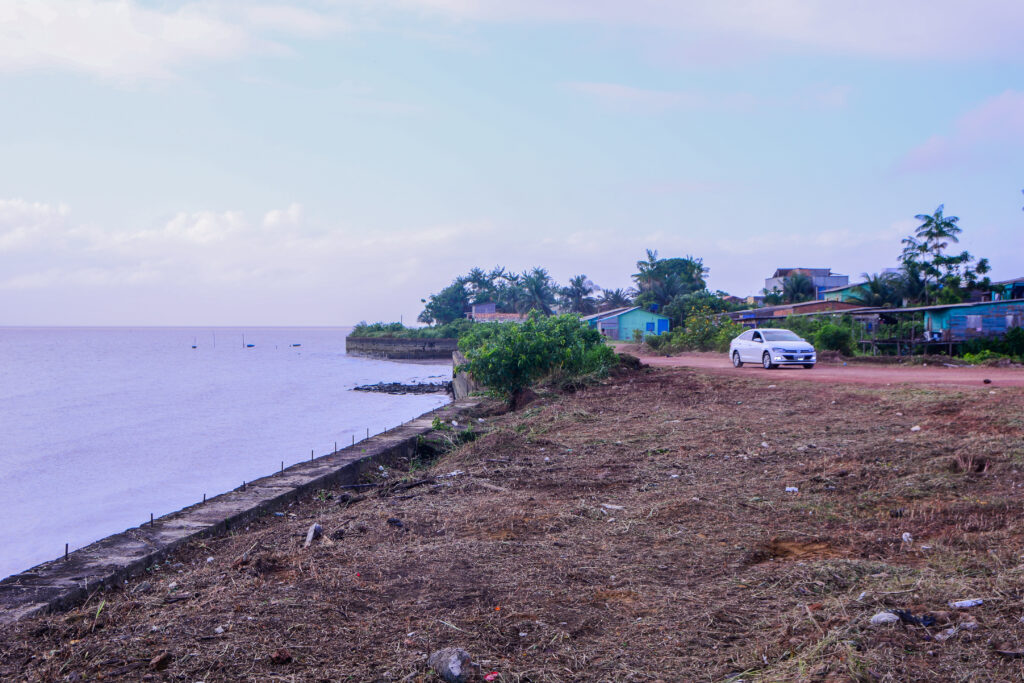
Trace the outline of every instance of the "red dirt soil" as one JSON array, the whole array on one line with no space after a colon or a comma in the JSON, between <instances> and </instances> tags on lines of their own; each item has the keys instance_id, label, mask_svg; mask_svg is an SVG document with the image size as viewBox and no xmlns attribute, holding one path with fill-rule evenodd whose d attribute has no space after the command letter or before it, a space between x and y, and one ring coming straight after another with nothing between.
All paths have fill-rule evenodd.
<instances>
[{"instance_id":1,"label":"red dirt soil","mask_svg":"<svg viewBox=\"0 0 1024 683\"><path fill-rule=\"evenodd\" d=\"M985 379L990 379L993 386L1024 386L1024 369L1009 367L947 367L943 365L912 366L892 365L869 365L852 362L848 365L821 363L812 370L807 370L800 366L780 368L768 372L756 364L746 364L741 368L734 368L726 354L708 353L688 353L669 357L643 354L636 346L618 346L617 350L635 355L644 363L657 367L690 367L739 377L756 376L774 381L799 380L834 383L879 385L902 384L940 385L970 387L983 385Z\"/></svg>"}]
</instances>

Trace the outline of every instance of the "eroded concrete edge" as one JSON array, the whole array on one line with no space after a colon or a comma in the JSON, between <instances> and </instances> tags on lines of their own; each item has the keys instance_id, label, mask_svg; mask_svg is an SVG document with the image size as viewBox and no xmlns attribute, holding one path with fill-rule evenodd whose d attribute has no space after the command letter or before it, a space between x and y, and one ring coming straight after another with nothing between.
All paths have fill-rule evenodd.
<instances>
[{"instance_id":1,"label":"eroded concrete edge","mask_svg":"<svg viewBox=\"0 0 1024 683\"><path fill-rule=\"evenodd\" d=\"M7 624L44 612L68 609L86 600L93 591L113 586L159 562L185 543L225 532L254 518L276 511L301 496L322 488L356 483L363 473L375 467L414 455L418 438L430 431L434 416L462 415L476 407L480 399L463 399L429 412L401 426L311 461L297 464L228 492L161 517L149 523L107 537L55 560L49 561L0 581L0 624Z\"/></svg>"}]
</instances>

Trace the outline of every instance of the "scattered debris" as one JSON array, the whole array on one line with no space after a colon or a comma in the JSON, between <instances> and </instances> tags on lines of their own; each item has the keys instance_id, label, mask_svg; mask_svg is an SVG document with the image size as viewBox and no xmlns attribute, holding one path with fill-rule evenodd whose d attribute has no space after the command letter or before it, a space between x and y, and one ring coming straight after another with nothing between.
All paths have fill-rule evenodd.
<instances>
[{"instance_id":1,"label":"scattered debris","mask_svg":"<svg viewBox=\"0 0 1024 683\"><path fill-rule=\"evenodd\" d=\"M609 504L605 503L606 504L601 504L601 507L610 510L614 510L618 511L625 510L625 506Z\"/></svg>"},{"instance_id":2,"label":"scattered debris","mask_svg":"<svg viewBox=\"0 0 1024 683\"><path fill-rule=\"evenodd\" d=\"M278 648L270 657L271 664L280 665L290 663L292 660L292 654L285 648Z\"/></svg>"},{"instance_id":3,"label":"scattered debris","mask_svg":"<svg viewBox=\"0 0 1024 683\"><path fill-rule=\"evenodd\" d=\"M170 653L165 651L153 657L149 663L149 667L154 670L161 671L167 669L173 659Z\"/></svg>"},{"instance_id":4,"label":"scattered debris","mask_svg":"<svg viewBox=\"0 0 1024 683\"><path fill-rule=\"evenodd\" d=\"M872 626L881 626L899 623L901 621L900 617L893 613L887 611L878 613L871 617L870 622Z\"/></svg>"},{"instance_id":5,"label":"scattered debris","mask_svg":"<svg viewBox=\"0 0 1024 683\"><path fill-rule=\"evenodd\" d=\"M464 683L469 680L472 668L472 659L468 652L460 648L449 647L437 651L430 655L427 662L429 667L447 683Z\"/></svg>"},{"instance_id":6,"label":"scattered debris","mask_svg":"<svg viewBox=\"0 0 1024 683\"><path fill-rule=\"evenodd\" d=\"M910 532L903 532L902 537L902 542L909 545L913 543L914 539Z\"/></svg>"},{"instance_id":7,"label":"scattered debris","mask_svg":"<svg viewBox=\"0 0 1024 683\"><path fill-rule=\"evenodd\" d=\"M791 493L797 493L799 492L799 488L795 486L787 486L785 489L786 492Z\"/></svg>"},{"instance_id":8,"label":"scattered debris","mask_svg":"<svg viewBox=\"0 0 1024 683\"><path fill-rule=\"evenodd\" d=\"M959 630L958 627L951 627L944 630L939 633L935 634L934 639L940 642L943 642L947 640L957 634Z\"/></svg>"},{"instance_id":9,"label":"scattered debris","mask_svg":"<svg viewBox=\"0 0 1024 683\"><path fill-rule=\"evenodd\" d=\"M304 545L305 548L310 547L313 541L321 537L323 532L321 525L318 523L314 523L309 529L307 533Z\"/></svg>"},{"instance_id":10,"label":"scattered debris","mask_svg":"<svg viewBox=\"0 0 1024 683\"><path fill-rule=\"evenodd\" d=\"M949 606L956 609L965 609L981 605L984 602L983 599L967 599L965 600L957 601L949 603Z\"/></svg>"},{"instance_id":11,"label":"scattered debris","mask_svg":"<svg viewBox=\"0 0 1024 683\"><path fill-rule=\"evenodd\" d=\"M918 432L921 431L921 427L918 425L914 425L916 426L911 427L910 431L914 432Z\"/></svg>"},{"instance_id":12,"label":"scattered debris","mask_svg":"<svg viewBox=\"0 0 1024 683\"><path fill-rule=\"evenodd\" d=\"M387 518L387 524L394 527L399 528L403 528L403 523L400 519L396 518Z\"/></svg>"},{"instance_id":13,"label":"scattered debris","mask_svg":"<svg viewBox=\"0 0 1024 683\"><path fill-rule=\"evenodd\" d=\"M902 623L927 627L933 626L936 622L936 620L933 616L925 615L920 617L913 615L910 610L892 609L892 614L896 615Z\"/></svg>"}]
</instances>

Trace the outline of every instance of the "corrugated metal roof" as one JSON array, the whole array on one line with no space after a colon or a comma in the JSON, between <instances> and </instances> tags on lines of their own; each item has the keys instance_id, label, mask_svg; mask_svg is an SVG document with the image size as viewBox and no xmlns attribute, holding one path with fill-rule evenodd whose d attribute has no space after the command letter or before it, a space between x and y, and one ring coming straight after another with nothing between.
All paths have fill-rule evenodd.
<instances>
[{"instance_id":1,"label":"corrugated metal roof","mask_svg":"<svg viewBox=\"0 0 1024 683\"><path fill-rule=\"evenodd\" d=\"M600 320L610 317L614 317L633 310L637 310L640 306L634 306L630 307L624 307L616 309L611 309L607 311L589 315L581 318L581 321Z\"/></svg>"},{"instance_id":2,"label":"corrugated metal roof","mask_svg":"<svg viewBox=\"0 0 1024 683\"><path fill-rule=\"evenodd\" d=\"M997 306L1014 303L1024 303L1024 298L1013 299L994 301L981 301L927 306L899 308L877 308L872 310L881 313L898 313L919 312L957 308L984 306Z\"/></svg>"}]
</instances>

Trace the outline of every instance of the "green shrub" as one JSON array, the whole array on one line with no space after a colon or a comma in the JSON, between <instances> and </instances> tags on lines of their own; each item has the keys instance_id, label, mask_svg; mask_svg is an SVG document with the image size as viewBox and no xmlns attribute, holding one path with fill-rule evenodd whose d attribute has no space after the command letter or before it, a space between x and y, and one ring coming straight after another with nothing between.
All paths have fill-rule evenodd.
<instances>
[{"instance_id":1,"label":"green shrub","mask_svg":"<svg viewBox=\"0 0 1024 683\"><path fill-rule=\"evenodd\" d=\"M566 315L543 317L534 313L523 323L488 323L476 325L459 340L459 348L468 360L459 370L466 370L477 380L497 394L509 398L546 376L556 375L563 380L588 376L604 376L618 361L616 354L597 331L582 324L576 315Z\"/></svg>"},{"instance_id":2,"label":"green shrub","mask_svg":"<svg viewBox=\"0 0 1024 683\"><path fill-rule=\"evenodd\" d=\"M471 329L476 323L466 318L461 318L449 323L430 327L414 328L405 327L402 323L396 322L388 323L378 322L369 324L364 321L356 325L350 335L357 338L372 337L372 338L387 337L427 339L444 338L459 338Z\"/></svg>"},{"instance_id":3,"label":"green shrub","mask_svg":"<svg viewBox=\"0 0 1024 683\"><path fill-rule=\"evenodd\" d=\"M964 353L962 357L963 360L971 364L983 364L985 361L1006 359L1011 358L1005 354L986 349L976 353Z\"/></svg>"},{"instance_id":4,"label":"green shrub","mask_svg":"<svg viewBox=\"0 0 1024 683\"><path fill-rule=\"evenodd\" d=\"M814 335L813 340L815 346L819 349L838 351L843 354L849 356L853 354L853 339L852 330L848 327L838 325L830 323L826 323L820 327Z\"/></svg>"}]
</instances>

